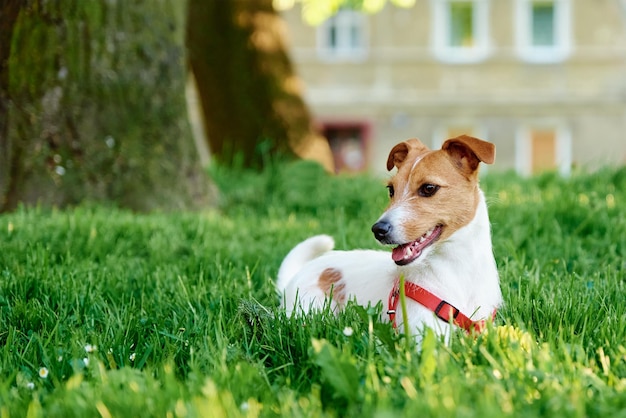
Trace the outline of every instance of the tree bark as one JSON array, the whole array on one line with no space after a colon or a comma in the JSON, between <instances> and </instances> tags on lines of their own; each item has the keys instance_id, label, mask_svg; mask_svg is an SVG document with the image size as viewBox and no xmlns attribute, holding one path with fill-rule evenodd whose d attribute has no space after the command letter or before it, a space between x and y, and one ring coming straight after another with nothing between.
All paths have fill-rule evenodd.
<instances>
[{"instance_id":1,"label":"tree bark","mask_svg":"<svg viewBox=\"0 0 626 418\"><path fill-rule=\"evenodd\" d=\"M20 201L27 204L41 203L62 206L88 201L102 201L137 210L194 208L208 204L212 197L209 183L199 164L187 117L184 89L186 72L184 57L184 7L179 0L123 2L59 0L52 2L32 0L22 10L9 37L9 43L14 46L7 59L7 90L11 105L4 129L3 141L10 157L5 190L1 189L2 211L13 210Z\"/></svg>"},{"instance_id":2,"label":"tree bark","mask_svg":"<svg viewBox=\"0 0 626 418\"><path fill-rule=\"evenodd\" d=\"M9 64L9 60L11 53L11 42L14 26L24 1L22 0L5 0L0 7L0 211L4 208L5 204L9 204L15 207L16 183L9 180L16 178L16 169L21 152L18 147L11 148L8 139L8 127L9 109L11 105L11 99L9 93L10 68Z\"/></svg>"},{"instance_id":3,"label":"tree bark","mask_svg":"<svg viewBox=\"0 0 626 418\"><path fill-rule=\"evenodd\" d=\"M329 170L333 169L332 155L327 140L314 132L311 116L302 98L300 85L286 51L284 39L284 24L272 5L272 0L189 0L188 7L186 40L190 67L196 79L210 151L218 161L225 164L261 168L268 162L268 156L280 154L293 155L317 160Z\"/></svg>"}]
</instances>

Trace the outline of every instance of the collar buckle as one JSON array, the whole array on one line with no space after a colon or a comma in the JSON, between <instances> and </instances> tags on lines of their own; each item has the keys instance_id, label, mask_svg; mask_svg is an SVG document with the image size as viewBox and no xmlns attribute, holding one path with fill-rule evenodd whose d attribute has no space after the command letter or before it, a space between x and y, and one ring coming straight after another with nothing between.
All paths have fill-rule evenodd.
<instances>
[{"instance_id":1,"label":"collar buckle","mask_svg":"<svg viewBox=\"0 0 626 418\"><path fill-rule=\"evenodd\" d=\"M440 319L448 323L452 317L453 322L458 318L456 317L460 314L460 310L444 300L441 300L438 305L434 310L435 315ZM441 312L444 307L448 307L447 316L445 311Z\"/></svg>"}]
</instances>

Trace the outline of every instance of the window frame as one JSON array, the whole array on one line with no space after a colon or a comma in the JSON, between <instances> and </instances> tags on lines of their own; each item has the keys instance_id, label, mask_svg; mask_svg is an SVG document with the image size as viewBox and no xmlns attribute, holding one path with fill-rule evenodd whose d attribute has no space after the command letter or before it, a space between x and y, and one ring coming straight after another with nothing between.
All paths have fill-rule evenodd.
<instances>
[{"instance_id":1,"label":"window frame","mask_svg":"<svg viewBox=\"0 0 626 418\"><path fill-rule=\"evenodd\" d=\"M343 119L339 120L329 120L317 122L318 129L327 140L332 153L335 166L335 173L360 173L368 171L370 167L370 152L372 129L372 125L371 121L354 119ZM359 132L357 139L362 152L363 159L362 166L352 170L344 161L341 156L333 146L333 138L328 137L328 131L344 131L346 130L355 130Z\"/></svg>"},{"instance_id":2,"label":"window frame","mask_svg":"<svg viewBox=\"0 0 626 418\"><path fill-rule=\"evenodd\" d=\"M485 60L491 53L489 4L491 0L431 0L433 13L432 37L433 51L434 55L441 61L449 63L473 63ZM473 29L474 43L471 47L457 46L451 46L451 3L468 3L473 5Z\"/></svg>"},{"instance_id":3,"label":"window frame","mask_svg":"<svg viewBox=\"0 0 626 418\"><path fill-rule=\"evenodd\" d=\"M349 9L342 9L318 26L316 34L316 40L318 55L322 60L339 62L346 61L353 61L357 62L365 60L368 55L369 35L368 20L366 15L361 12ZM345 34L350 32L352 25L360 31L361 41L359 45L355 46L350 45L349 35ZM330 30L333 25L336 29L337 42L338 46L331 46L330 41Z\"/></svg>"},{"instance_id":4,"label":"window frame","mask_svg":"<svg viewBox=\"0 0 626 418\"><path fill-rule=\"evenodd\" d=\"M565 60L570 56L572 48L572 23L571 0L517 0L514 9L515 33L515 39L517 54L522 60L533 63L552 63L561 62ZM533 5L536 3L553 3L554 7L554 45L546 46L533 45Z\"/></svg>"}]
</instances>

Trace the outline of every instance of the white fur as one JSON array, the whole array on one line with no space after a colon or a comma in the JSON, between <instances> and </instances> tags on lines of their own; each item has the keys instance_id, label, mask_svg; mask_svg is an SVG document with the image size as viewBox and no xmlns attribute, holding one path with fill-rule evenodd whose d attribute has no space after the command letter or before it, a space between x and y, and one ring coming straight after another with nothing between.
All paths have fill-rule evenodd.
<instances>
[{"instance_id":1,"label":"white fur","mask_svg":"<svg viewBox=\"0 0 626 418\"><path fill-rule=\"evenodd\" d=\"M496 264L493 256L487 207L481 190L475 215L470 223L456 231L447 239L427 248L418 260L405 266L397 266L393 261L389 252L372 250L332 251L332 239L327 236L317 236L300 243L285 258L279 271L278 288L284 295L283 302L288 313L300 309L305 311L323 306L326 296L319 284L319 276L327 267L341 271L348 299L354 299L361 305L383 303L383 319L388 319L388 296L400 274L404 274L405 280L414 282L455 306L474 320L490 318L495 309L503 303ZM438 334L448 336L450 331L450 325L436 317L434 313L415 301L407 298L407 315L411 331L419 344L424 326L431 328ZM402 329L403 318L399 308L396 320L398 327ZM336 303L331 300L331 306L336 308Z\"/></svg>"},{"instance_id":2,"label":"white fur","mask_svg":"<svg viewBox=\"0 0 626 418\"><path fill-rule=\"evenodd\" d=\"M392 235L388 238L393 242L410 242L412 238L407 235L402 226L409 217L411 212L407 206L410 204L406 201L402 201L402 202L385 211L380 217L377 222L380 221L386 221L393 225Z\"/></svg>"},{"instance_id":3,"label":"white fur","mask_svg":"<svg viewBox=\"0 0 626 418\"><path fill-rule=\"evenodd\" d=\"M303 265L309 261L314 259L330 251L334 248L334 242L333 238L327 235L319 235L310 238L300 243L291 250L287 257L283 260L278 273L276 286L281 293L283 292L292 278L301 270Z\"/></svg>"},{"instance_id":4,"label":"white fur","mask_svg":"<svg viewBox=\"0 0 626 418\"><path fill-rule=\"evenodd\" d=\"M415 169L417 166L422 160L424 156L425 155L423 155L416 158L411 168L410 173L412 174ZM403 193L403 197L405 197L409 196L411 192L410 187L410 181L407 181L404 188Z\"/></svg>"}]
</instances>

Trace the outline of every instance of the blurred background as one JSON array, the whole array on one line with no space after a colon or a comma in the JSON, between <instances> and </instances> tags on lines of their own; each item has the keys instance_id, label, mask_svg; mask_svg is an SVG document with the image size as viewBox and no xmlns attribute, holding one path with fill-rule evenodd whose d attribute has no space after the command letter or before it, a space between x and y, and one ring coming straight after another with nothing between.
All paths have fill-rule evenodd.
<instances>
[{"instance_id":1,"label":"blurred background","mask_svg":"<svg viewBox=\"0 0 626 418\"><path fill-rule=\"evenodd\" d=\"M106 202L136 210L199 208L215 203L217 192L206 169L210 164L239 169L261 170L283 159L315 159L329 172L384 174L387 152L398 141L417 136L430 147L438 147L445 139L464 133L494 142L499 150L493 171L514 171L524 176L548 170L568 175L573 168L592 169L606 164L619 165L626 163L626 0L141 0L126 3L106 0L5 0L0 3L0 211L12 211L21 204L71 205L87 201Z\"/></svg>"},{"instance_id":2,"label":"blurred background","mask_svg":"<svg viewBox=\"0 0 626 418\"><path fill-rule=\"evenodd\" d=\"M287 7L282 14L288 26L294 61L306 87L305 98L313 110L317 124L331 143L338 171L385 170L386 151L401 139L417 136L429 146L437 147L447 138L466 133L494 142L498 149L495 170L514 170L525 175L555 169L567 175L573 166L596 167L603 164L626 163L626 1L620 0L414 0L411 7L395 7L391 2L373 13L346 8L314 27L302 20L302 3Z\"/></svg>"}]
</instances>

